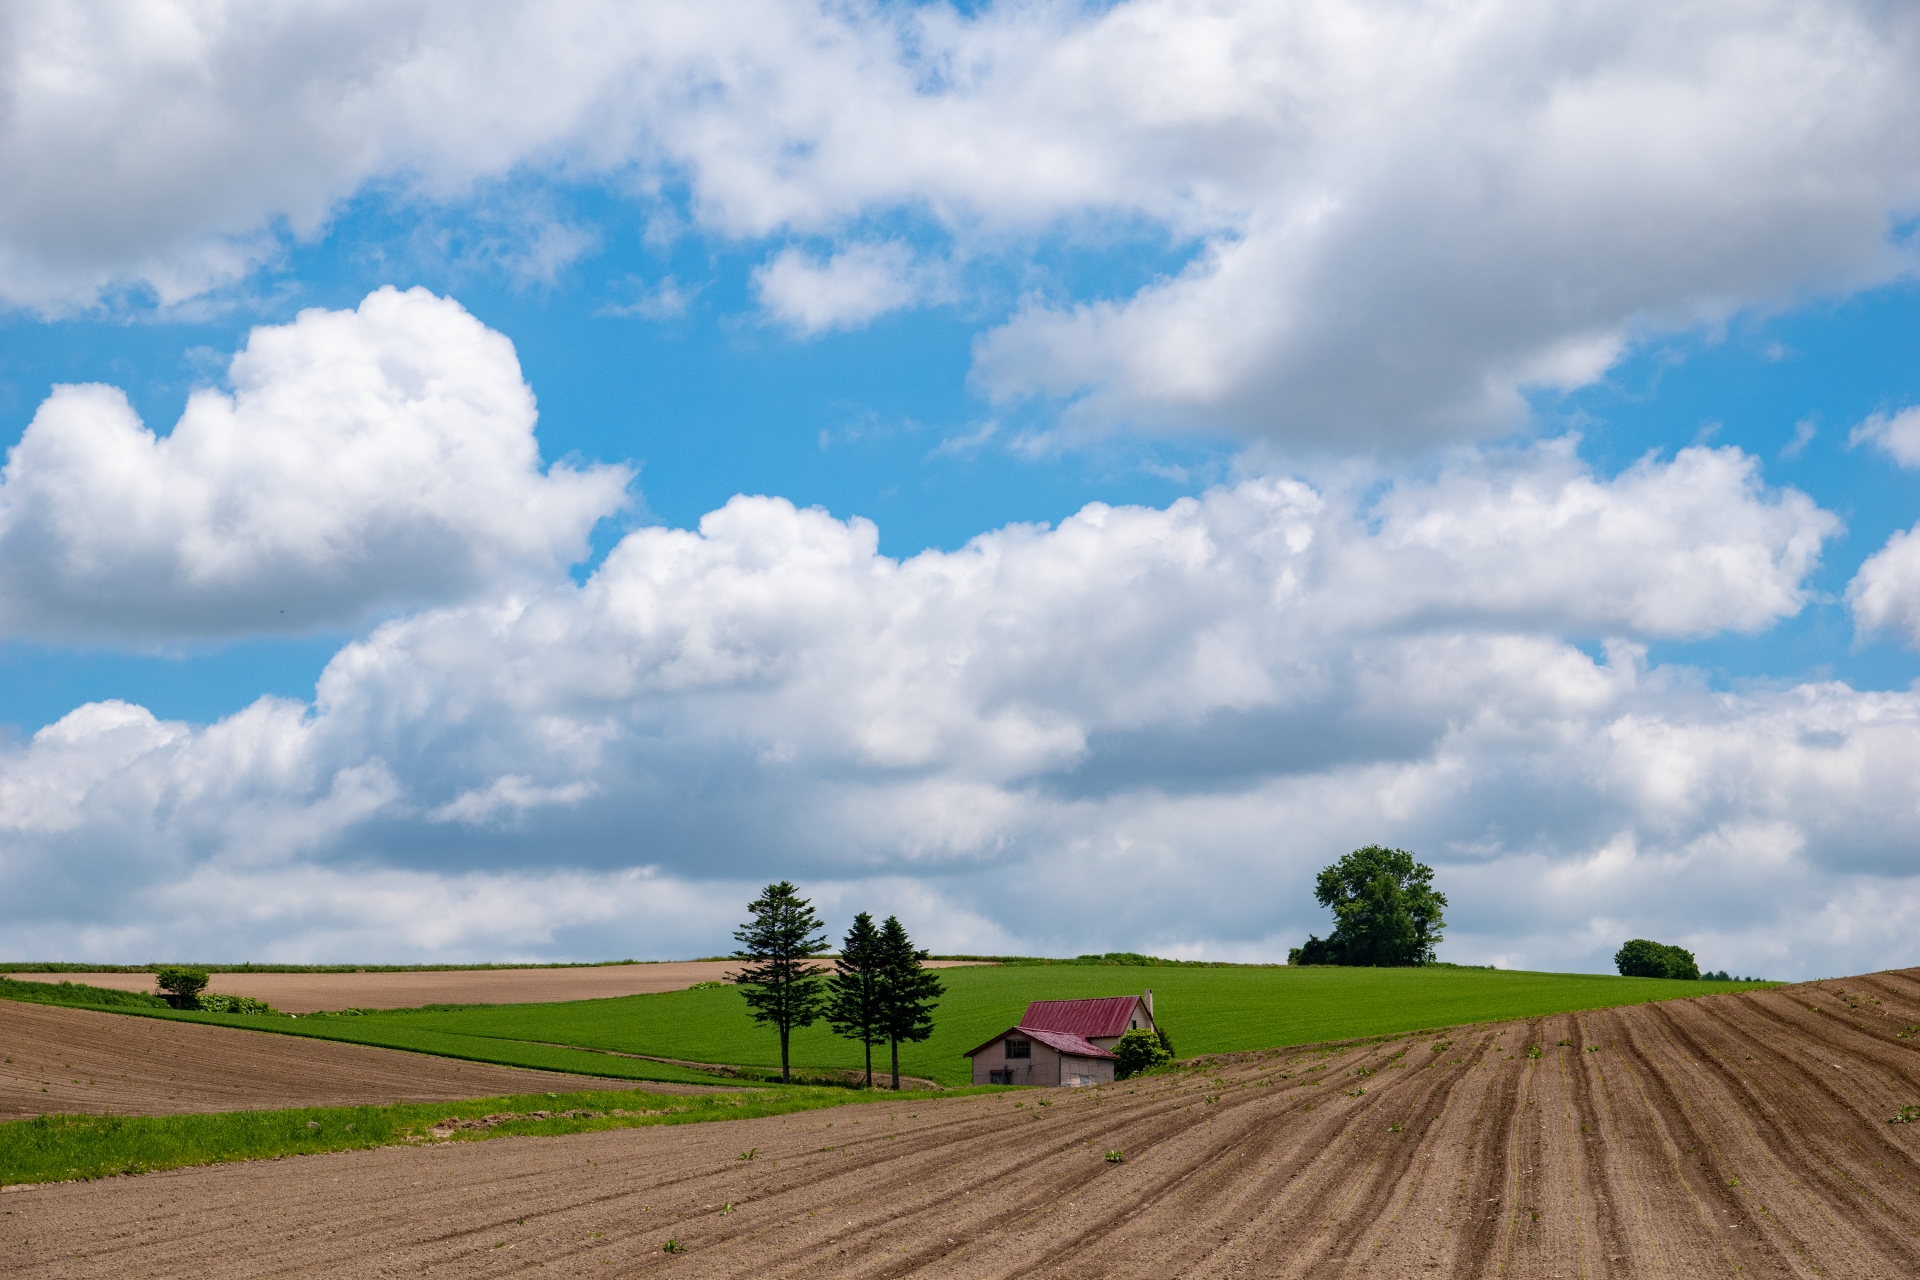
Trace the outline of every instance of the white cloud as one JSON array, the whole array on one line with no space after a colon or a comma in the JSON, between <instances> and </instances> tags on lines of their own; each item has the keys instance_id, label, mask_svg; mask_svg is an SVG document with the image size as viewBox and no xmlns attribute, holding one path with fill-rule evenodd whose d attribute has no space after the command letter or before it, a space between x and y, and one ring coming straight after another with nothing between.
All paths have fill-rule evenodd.
<instances>
[{"instance_id":1,"label":"white cloud","mask_svg":"<svg viewBox=\"0 0 1920 1280\"><path fill-rule=\"evenodd\" d=\"M1880 450L1904 468L1920 468L1920 406L1910 407L1890 416L1884 413L1873 414L1853 429L1849 437L1849 447L1867 443Z\"/></svg>"},{"instance_id":2,"label":"white cloud","mask_svg":"<svg viewBox=\"0 0 1920 1280\"><path fill-rule=\"evenodd\" d=\"M700 291L700 287L686 288L672 275L666 275L654 286L639 285L637 298L633 302L605 307L595 314L619 317L635 317L656 321L676 319L685 315L692 301Z\"/></svg>"},{"instance_id":3,"label":"white cloud","mask_svg":"<svg viewBox=\"0 0 1920 1280\"><path fill-rule=\"evenodd\" d=\"M1703 962L1784 976L1894 963L1904 938L1882 925L1920 912L1920 889L1902 837L1919 810L1920 695L1858 693L1834 684L1722 694L1646 662L1639 639L1751 627L1795 611L1832 518L1792 491L1768 491L1738 451L1696 449L1601 479L1560 443L1506 455L1460 457L1430 480L1398 483L1370 500L1281 478L1252 479L1159 509L1091 505L1056 528L1013 526L902 561L878 555L876 528L770 498L738 497L690 530L636 529L590 578L392 620L334 657L309 708L271 699L198 731L118 703L88 706L0 754L0 837L10 885L0 924L52 955L137 936L144 955L216 940L252 954L688 954L713 950L753 885L791 874L835 911L893 909L941 949L1139 949L1270 958L1323 922L1311 906L1311 873L1345 849L1376 838L1422 851L1454 896L1452 958L1598 968L1626 935L1700 942ZM1559 637L1580 632L1610 637L1599 662Z\"/></svg>"},{"instance_id":4,"label":"white cloud","mask_svg":"<svg viewBox=\"0 0 1920 1280\"><path fill-rule=\"evenodd\" d=\"M383 288L350 312L306 311L290 325L257 328L229 368L232 393L198 390L170 435L158 437L141 425L121 391L99 385L59 387L40 408L0 474L0 627L10 634L139 643L352 625L376 610L458 599L528 578L542 581L583 555L592 525L622 507L631 472L618 466L541 468L534 431L535 407L510 343L448 299Z\"/></svg>"},{"instance_id":5,"label":"white cloud","mask_svg":"<svg viewBox=\"0 0 1920 1280\"><path fill-rule=\"evenodd\" d=\"M783 249L761 273L769 308L803 333L858 323L926 295L869 240L875 225L914 225L976 262L1128 237L1198 251L1184 271L1110 297L1036 294L978 344L976 377L992 396L1070 399L1081 428L1227 429L1324 446L1461 437L1514 424L1526 389L1590 381L1639 336L1895 278L1914 263L1888 229L1920 206L1920 82L1912 74L1920 26L1910 9L1855 0L1693 0L1689 3L1267 4L1193 0L998 5L966 17L947 7L776 3L496 5L479 14L418 1L301 7L148 4L97 15L52 7L13 9L0 74L12 104L0 132L0 298L57 311L142 285L171 301L230 284L295 238L318 235L341 199L372 186L487 212L500 182L598 181L639 196L643 221L675 220L649 193L686 189L690 224L714 236L776 245L797 235L838 242L823 264ZM524 269L551 272L584 244L574 233L531 237Z\"/></svg>"},{"instance_id":6,"label":"white cloud","mask_svg":"<svg viewBox=\"0 0 1920 1280\"><path fill-rule=\"evenodd\" d=\"M899 242L854 244L821 261L795 248L786 248L753 272L753 283L759 299L775 320L806 336L832 330L860 328L882 314L919 304L939 288L938 273L915 261L912 248Z\"/></svg>"},{"instance_id":7,"label":"white cloud","mask_svg":"<svg viewBox=\"0 0 1920 1280\"><path fill-rule=\"evenodd\" d=\"M1864 561L1845 592L1856 626L1864 635L1887 629L1901 633L1911 647L1920 648L1920 528L1894 532L1882 549Z\"/></svg>"}]
</instances>

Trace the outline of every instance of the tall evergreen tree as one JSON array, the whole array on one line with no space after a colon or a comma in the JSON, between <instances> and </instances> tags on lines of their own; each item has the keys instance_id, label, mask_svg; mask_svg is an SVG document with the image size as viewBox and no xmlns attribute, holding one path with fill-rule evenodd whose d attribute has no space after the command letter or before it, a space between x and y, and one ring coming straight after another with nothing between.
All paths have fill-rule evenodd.
<instances>
[{"instance_id":1,"label":"tall evergreen tree","mask_svg":"<svg viewBox=\"0 0 1920 1280\"><path fill-rule=\"evenodd\" d=\"M835 973L826 979L827 999L824 1016L836 1034L861 1042L865 1051L866 1088L872 1089L872 1047L885 1036L882 999L883 962L881 936L868 912L859 913L844 938Z\"/></svg>"},{"instance_id":2,"label":"tall evergreen tree","mask_svg":"<svg viewBox=\"0 0 1920 1280\"><path fill-rule=\"evenodd\" d=\"M753 1021L775 1026L779 1033L783 1081L790 1081L789 1045L792 1028L809 1026L820 1013L823 997L821 976L829 971L808 961L827 949L822 923L808 901L798 897L795 884L784 881L769 885L748 907L751 918L734 935L741 945L732 958L745 962L732 978L741 987Z\"/></svg>"},{"instance_id":3,"label":"tall evergreen tree","mask_svg":"<svg viewBox=\"0 0 1920 1280\"><path fill-rule=\"evenodd\" d=\"M899 1043L926 1041L934 1030L932 1011L945 989L933 972L924 967L928 952L916 949L897 917L890 916L880 928L879 943L881 982L882 1028L891 1048L892 1088L900 1090Z\"/></svg>"}]
</instances>

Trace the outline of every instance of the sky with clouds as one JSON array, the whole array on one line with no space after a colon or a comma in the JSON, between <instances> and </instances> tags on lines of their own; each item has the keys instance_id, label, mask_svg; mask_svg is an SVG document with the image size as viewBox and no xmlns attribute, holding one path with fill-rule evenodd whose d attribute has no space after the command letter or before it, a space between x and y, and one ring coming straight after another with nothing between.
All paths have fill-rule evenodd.
<instances>
[{"instance_id":1,"label":"sky with clouds","mask_svg":"<svg viewBox=\"0 0 1920 1280\"><path fill-rule=\"evenodd\" d=\"M1318 868L1368 842L1414 849L1451 899L1443 960L1599 972L1629 936L1684 943L1706 967L1792 979L1914 963L1920 919L1920 12L1875 0L1374 0L937 3L218 3L12 4L0 22L0 959L390 961L688 957L722 952L756 887L792 877L840 928L858 909L896 914L935 951L1066 954L1109 949L1268 962L1328 924L1310 896Z\"/></svg>"}]
</instances>

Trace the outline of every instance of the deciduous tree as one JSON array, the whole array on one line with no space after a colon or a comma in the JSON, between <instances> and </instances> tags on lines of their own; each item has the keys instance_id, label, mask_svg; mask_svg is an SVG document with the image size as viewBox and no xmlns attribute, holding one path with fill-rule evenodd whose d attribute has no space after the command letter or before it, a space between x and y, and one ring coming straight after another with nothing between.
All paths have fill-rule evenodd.
<instances>
[{"instance_id":1,"label":"deciduous tree","mask_svg":"<svg viewBox=\"0 0 1920 1280\"><path fill-rule=\"evenodd\" d=\"M180 966L162 966L156 972L156 983L168 1002L178 1009L194 1009L198 1007L198 995L209 984L209 973L204 970Z\"/></svg>"},{"instance_id":2,"label":"deciduous tree","mask_svg":"<svg viewBox=\"0 0 1920 1280\"><path fill-rule=\"evenodd\" d=\"M1407 851L1372 845L1353 851L1322 871L1316 881L1316 901L1334 911L1335 930L1324 946L1331 962L1359 966L1411 966L1435 961L1437 944L1443 939L1445 896L1432 888L1433 871Z\"/></svg>"},{"instance_id":3,"label":"deciduous tree","mask_svg":"<svg viewBox=\"0 0 1920 1280\"><path fill-rule=\"evenodd\" d=\"M1674 945L1663 944L1647 939L1633 939L1623 944L1614 957L1619 972L1624 976L1688 979L1698 979L1700 975L1693 953Z\"/></svg>"},{"instance_id":4,"label":"deciduous tree","mask_svg":"<svg viewBox=\"0 0 1920 1280\"><path fill-rule=\"evenodd\" d=\"M827 948L821 922L808 900L799 898L794 884L784 881L769 885L748 907L751 919L734 934L741 947L732 956L743 963L731 979L740 986L754 1021L775 1026L779 1034L783 1081L790 1081L790 1035L793 1028L811 1025L820 1013L823 997L821 978L829 970L808 962Z\"/></svg>"}]
</instances>

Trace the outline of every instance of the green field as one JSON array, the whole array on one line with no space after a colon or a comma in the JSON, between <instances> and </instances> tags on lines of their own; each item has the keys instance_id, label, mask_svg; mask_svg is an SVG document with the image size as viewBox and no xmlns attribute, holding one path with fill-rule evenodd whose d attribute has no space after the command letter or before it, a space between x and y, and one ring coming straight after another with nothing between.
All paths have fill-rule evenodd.
<instances>
[{"instance_id":1,"label":"green field","mask_svg":"<svg viewBox=\"0 0 1920 1280\"><path fill-rule=\"evenodd\" d=\"M1015 1023L1029 1000L1123 995L1154 987L1157 1016L1181 1057L1368 1036L1741 990L1765 984L1647 979L1438 967L1406 969L1239 967L1008 966L941 970L947 989L930 1042L902 1047L902 1072L952 1085L969 1081L965 1052ZM702 1079L678 1068L545 1046L566 1045L703 1062L778 1067L776 1035L750 1022L739 990L731 987L587 1001L378 1013L355 1017L256 1018L227 1015L158 1014L503 1063L639 1079ZM859 1067L860 1048L817 1025L794 1034L793 1057L796 1071ZM876 1072L885 1066L884 1046L876 1054Z\"/></svg>"},{"instance_id":2,"label":"green field","mask_svg":"<svg viewBox=\"0 0 1920 1280\"><path fill-rule=\"evenodd\" d=\"M768 1116L842 1105L863 1097L842 1088L745 1089L698 1096L651 1094L641 1091L519 1095L452 1102L256 1111L150 1117L55 1115L0 1124L0 1186L142 1173L183 1166L377 1147L428 1138L430 1127L451 1117L472 1120L493 1116L498 1124L450 1133L452 1140L473 1140L512 1135L545 1135ZM908 1094L903 1099L927 1100L927 1094Z\"/></svg>"}]
</instances>

